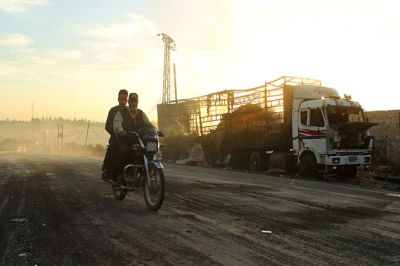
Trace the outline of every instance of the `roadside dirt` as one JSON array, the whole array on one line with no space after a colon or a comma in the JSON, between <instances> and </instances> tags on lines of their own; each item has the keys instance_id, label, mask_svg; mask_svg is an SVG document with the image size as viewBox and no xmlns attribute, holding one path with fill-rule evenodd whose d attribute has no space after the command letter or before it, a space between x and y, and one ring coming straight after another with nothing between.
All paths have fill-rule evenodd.
<instances>
[{"instance_id":1,"label":"roadside dirt","mask_svg":"<svg viewBox=\"0 0 400 266\"><path fill-rule=\"evenodd\" d=\"M167 190L165 204L159 212L147 211L142 191L132 193L122 202L114 200L109 185L100 181L99 172L100 158L61 156L27 155L1 153L0 158L0 265L186 265L351 265L400 264L400 197L398 193L375 189L366 189L359 186L332 182L286 178L209 168L171 165L166 164ZM262 233L263 229L272 233Z\"/></svg>"}]
</instances>

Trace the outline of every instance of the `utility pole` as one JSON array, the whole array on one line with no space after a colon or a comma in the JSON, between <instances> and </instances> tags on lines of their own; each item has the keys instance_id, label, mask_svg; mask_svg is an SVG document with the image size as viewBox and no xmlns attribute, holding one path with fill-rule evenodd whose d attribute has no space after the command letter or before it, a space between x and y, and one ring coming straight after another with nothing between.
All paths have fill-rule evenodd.
<instances>
[{"instance_id":1,"label":"utility pole","mask_svg":"<svg viewBox=\"0 0 400 266\"><path fill-rule=\"evenodd\" d=\"M88 135L90 124L90 120L88 121L87 130L85 142L85 147L87 145Z\"/></svg>"},{"instance_id":2,"label":"utility pole","mask_svg":"<svg viewBox=\"0 0 400 266\"><path fill-rule=\"evenodd\" d=\"M59 146L60 132L60 126L58 123L57 136L57 152L59 150Z\"/></svg>"},{"instance_id":3,"label":"utility pole","mask_svg":"<svg viewBox=\"0 0 400 266\"><path fill-rule=\"evenodd\" d=\"M61 148L63 148L63 142L64 136L63 123L61 126Z\"/></svg>"},{"instance_id":4,"label":"utility pole","mask_svg":"<svg viewBox=\"0 0 400 266\"><path fill-rule=\"evenodd\" d=\"M64 136L63 132L64 134L63 129L63 124L59 125L61 124L58 124L57 135L57 150L59 150L60 148L60 138L61 140L61 148L63 147L63 134Z\"/></svg>"},{"instance_id":5,"label":"utility pole","mask_svg":"<svg viewBox=\"0 0 400 266\"><path fill-rule=\"evenodd\" d=\"M175 96L175 103L178 103L177 93L177 89L176 76L176 67L174 62L173 66L174 72L174 80Z\"/></svg>"},{"instance_id":6,"label":"utility pole","mask_svg":"<svg viewBox=\"0 0 400 266\"><path fill-rule=\"evenodd\" d=\"M162 103L169 103L170 101L170 52L171 50L175 50L175 43L173 39L165 33L161 33L156 36L162 36L162 39L164 43L164 62L163 83L163 90Z\"/></svg>"},{"instance_id":7,"label":"utility pole","mask_svg":"<svg viewBox=\"0 0 400 266\"><path fill-rule=\"evenodd\" d=\"M32 103L31 108L31 120L33 120L35 115L34 112L34 103Z\"/></svg>"}]
</instances>

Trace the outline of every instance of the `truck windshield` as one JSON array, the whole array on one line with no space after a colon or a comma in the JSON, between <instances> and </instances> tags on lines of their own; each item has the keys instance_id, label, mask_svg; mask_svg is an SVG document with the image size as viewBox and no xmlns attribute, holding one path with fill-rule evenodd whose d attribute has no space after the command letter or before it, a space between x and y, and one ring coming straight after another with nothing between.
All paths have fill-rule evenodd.
<instances>
[{"instance_id":1,"label":"truck windshield","mask_svg":"<svg viewBox=\"0 0 400 266\"><path fill-rule=\"evenodd\" d=\"M357 107L332 106L327 106L326 110L328 119L330 125L334 127L345 123L352 122L363 122L364 120L363 112L361 108Z\"/></svg>"}]
</instances>

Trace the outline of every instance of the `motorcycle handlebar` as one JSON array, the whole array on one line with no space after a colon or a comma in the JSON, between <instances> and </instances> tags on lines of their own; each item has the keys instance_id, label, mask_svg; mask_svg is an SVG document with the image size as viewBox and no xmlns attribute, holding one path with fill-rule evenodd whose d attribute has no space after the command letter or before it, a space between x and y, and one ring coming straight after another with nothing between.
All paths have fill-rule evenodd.
<instances>
[{"instance_id":1,"label":"motorcycle handlebar","mask_svg":"<svg viewBox=\"0 0 400 266\"><path fill-rule=\"evenodd\" d=\"M131 131L127 131L127 135L133 135L137 137L139 137L139 134L136 132ZM160 132L162 131L157 131L157 135L160 137L164 137L165 136L164 133Z\"/></svg>"},{"instance_id":2,"label":"motorcycle handlebar","mask_svg":"<svg viewBox=\"0 0 400 266\"><path fill-rule=\"evenodd\" d=\"M127 131L127 133L126 131L127 135L134 135L138 137L139 137L138 133L137 132Z\"/></svg>"}]
</instances>

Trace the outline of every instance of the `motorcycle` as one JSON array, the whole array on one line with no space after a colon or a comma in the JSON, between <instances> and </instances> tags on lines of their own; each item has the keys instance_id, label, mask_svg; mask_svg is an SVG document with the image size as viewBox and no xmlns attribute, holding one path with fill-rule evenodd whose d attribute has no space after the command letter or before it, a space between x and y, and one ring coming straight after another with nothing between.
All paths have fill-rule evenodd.
<instances>
[{"instance_id":1,"label":"motorcycle","mask_svg":"<svg viewBox=\"0 0 400 266\"><path fill-rule=\"evenodd\" d=\"M148 209L156 211L162 207L165 195L165 181L164 168L161 162L156 157L159 147L159 136L162 137L162 133L157 131L154 127L144 127L139 132L139 134L135 132L127 132L126 138L129 151L129 158L128 162L124 167L122 173L122 184L118 186L116 181L107 176L106 181L112 185L113 196L118 200L122 200L126 197L127 193L143 189L145 201Z\"/></svg>"}]
</instances>

